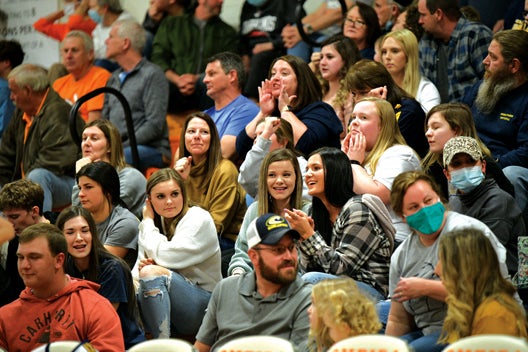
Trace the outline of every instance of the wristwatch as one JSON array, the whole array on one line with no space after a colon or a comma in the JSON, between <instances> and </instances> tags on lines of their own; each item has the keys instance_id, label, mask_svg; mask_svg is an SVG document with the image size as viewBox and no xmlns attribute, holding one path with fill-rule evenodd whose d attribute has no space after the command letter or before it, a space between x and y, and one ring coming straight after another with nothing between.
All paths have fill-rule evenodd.
<instances>
[{"instance_id":1,"label":"wristwatch","mask_svg":"<svg viewBox=\"0 0 528 352\"><path fill-rule=\"evenodd\" d=\"M306 33L306 34L310 35L310 34L314 33L314 30L311 24L304 24L303 26L304 30Z\"/></svg>"},{"instance_id":2,"label":"wristwatch","mask_svg":"<svg viewBox=\"0 0 528 352\"><path fill-rule=\"evenodd\" d=\"M287 105L280 111L283 112L289 112L287 111L291 112L293 110L292 106L288 105Z\"/></svg>"}]
</instances>

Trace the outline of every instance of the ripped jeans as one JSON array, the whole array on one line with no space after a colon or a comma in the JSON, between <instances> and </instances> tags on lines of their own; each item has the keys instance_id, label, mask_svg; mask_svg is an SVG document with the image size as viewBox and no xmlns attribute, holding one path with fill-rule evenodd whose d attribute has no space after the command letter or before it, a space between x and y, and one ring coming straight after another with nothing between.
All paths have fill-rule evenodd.
<instances>
[{"instance_id":1,"label":"ripped jeans","mask_svg":"<svg viewBox=\"0 0 528 352\"><path fill-rule=\"evenodd\" d=\"M146 278L141 278L138 296L138 300L146 332L151 333L153 338L170 338L171 332L171 325L174 332L178 334L189 335L195 335L198 331L203 319L211 294L211 293L195 285L179 274L175 272L171 272L171 277L165 275Z\"/></svg>"}]
</instances>

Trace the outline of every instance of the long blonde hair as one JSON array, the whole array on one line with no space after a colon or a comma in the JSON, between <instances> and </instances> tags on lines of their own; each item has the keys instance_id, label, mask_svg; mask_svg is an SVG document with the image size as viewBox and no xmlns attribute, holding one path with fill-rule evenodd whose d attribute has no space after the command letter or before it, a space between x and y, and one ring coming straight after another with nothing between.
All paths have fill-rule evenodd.
<instances>
[{"instance_id":1,"label":"long blonde hair","mask_svg":"<svg viewBox=\"0 0 528 352\"><path fill-rule=\"evenodd\" d=\"M342 277L342 278L323 280L314 285L312 289L312 299L319 319L316 326L310 326L310 340L316 345L317 351L324 351L337 341L333 341L330 336L328 326L323 322L323 317L326 317L337 324L346 324L350 329L350 336L366 334L375 334L380 330L381 324L378 318L374 301L362 293L358 288L354 280L348 277Z\"/></svg>"},{"instance_id":2,"label":"long blonde hair","mask_svg":"<svg viewBox=\"0 0 528 352\"><path fill-rule=\"evenodd\" d=\"M408 62L406 63L402 88L414 98L416 98L418 91L421 75L419 69L418 42L414 33L407 29L403 29L397 31L386 33L383 39L384 43L388 38L392 38L400 44Z\"/></svg>"},{"instance_id":3,"label":"long blonde hair","mask_svg":"<svg viewBox=\"0 0 528 352\"><path fill-rule=\"evenodd\" d=\"M447 314L445 318L440 342L451 343L461 338L471 335L474 317L477 309L486 302L492 300L496 301L513 314L516 318L515 322L520 337L527 337L526 315L514 297L516 290L512 283L504 279L500 271L497 255L489 239L479 230L469 228L444 234L439 240L439 259L442 264L442 281L448 293L446 301L447 305Z\"/></svg>"},{"instance_id":4,"label":"long blonde hair","mask_svg":"<svg viewBox=\"0 0 528 352\"><path fill-rule=\"evenodd\" d=\"M380 133L372 149L368 154L363 163L364 166L368 165L372 171L372 174L375 174L378 162L384 152L389 148L397 144L407 145L400 131L393 107L389 102L383 99L371 97L367 97L357 102L371 102L375 104L377 113L380 120Z\"/></svg>"}]
</instances>

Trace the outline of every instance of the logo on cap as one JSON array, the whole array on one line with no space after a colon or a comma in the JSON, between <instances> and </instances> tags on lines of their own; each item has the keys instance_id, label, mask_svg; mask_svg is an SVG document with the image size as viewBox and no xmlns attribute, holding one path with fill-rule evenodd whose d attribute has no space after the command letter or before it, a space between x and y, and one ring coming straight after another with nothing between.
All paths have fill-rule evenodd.
<instances>
[{"instance_id":1,"label":"logo on cap","mask_svg":"<svg viewBox=\"0 0 528 352\"><path fill-rule=\"evenodd\" d=\"M285 219L279 216L271 216L271 217L267 219L265 225L268 231L270 231L277 228L284 227L289 228L289 226Z\"/></svg>"}]
</instances>

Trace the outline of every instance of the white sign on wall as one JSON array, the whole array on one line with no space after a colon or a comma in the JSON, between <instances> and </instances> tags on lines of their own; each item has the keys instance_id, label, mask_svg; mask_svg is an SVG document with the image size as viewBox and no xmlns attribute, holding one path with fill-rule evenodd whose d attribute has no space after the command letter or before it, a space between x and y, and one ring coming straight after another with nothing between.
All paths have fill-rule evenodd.
<instances>
[{"instance_id":1,"label":"white sign on wall","mask_svg":"<svg viewBox=\"0 0 528 352\"><path fill-rule=\"evenodd\" d=\"M59 42L44 35L36 31L32 25L38 19L45 16L58 9L57 0L0 0L0 9L8 15L7 27L3 33L6 39L15 39L20 42L26 55L24 61L26 63L32 63L41 65L47 68L52 64L59 61Z\"/></svg>"}]
</instances>

